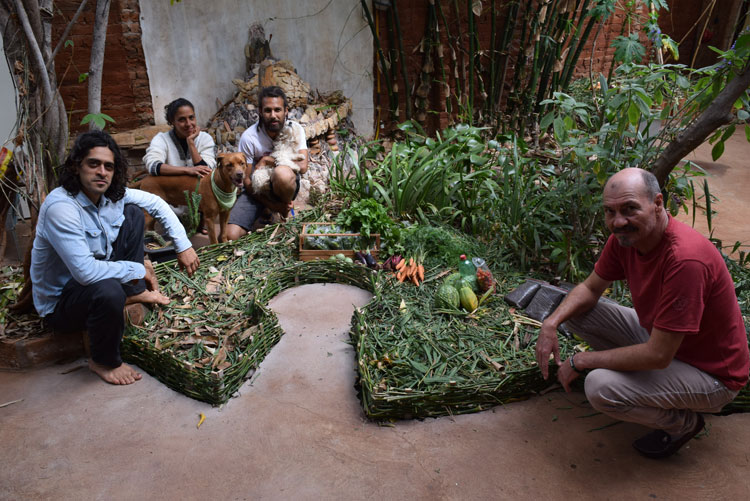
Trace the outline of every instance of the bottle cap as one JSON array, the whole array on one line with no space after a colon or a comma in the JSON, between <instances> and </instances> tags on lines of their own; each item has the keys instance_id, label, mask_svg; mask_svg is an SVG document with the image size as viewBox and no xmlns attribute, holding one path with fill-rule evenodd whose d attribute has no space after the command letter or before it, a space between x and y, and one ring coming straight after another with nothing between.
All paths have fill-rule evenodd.
<instances>
[{"instance_id":1,"label":"bottle cap","mask_svg":"<svg viewBox=\"0 0 750 501\"><path fill-rule=\"evenodd\" d=\"M467 259L466 258L466 256L467 255L464 254L460 255L460 259L463 260Z\"/></svg>"}]
</instances>

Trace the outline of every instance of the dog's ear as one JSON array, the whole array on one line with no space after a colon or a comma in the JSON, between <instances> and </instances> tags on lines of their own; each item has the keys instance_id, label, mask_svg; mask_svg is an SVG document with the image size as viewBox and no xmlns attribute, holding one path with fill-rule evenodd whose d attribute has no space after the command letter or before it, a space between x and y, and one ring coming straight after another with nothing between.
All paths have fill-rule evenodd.
<instances>
[{"instance_id":1,"label":"dog's ear","mask_svg":"<svg viewBox=\"0 0 750 501\"><path fill-rule=\"evenodd\" d=\"M219 164L219 165L223 164L223 160L226 155L226 153L221 153L217 155L217 161Z\"/></svg>"}]
</instances>

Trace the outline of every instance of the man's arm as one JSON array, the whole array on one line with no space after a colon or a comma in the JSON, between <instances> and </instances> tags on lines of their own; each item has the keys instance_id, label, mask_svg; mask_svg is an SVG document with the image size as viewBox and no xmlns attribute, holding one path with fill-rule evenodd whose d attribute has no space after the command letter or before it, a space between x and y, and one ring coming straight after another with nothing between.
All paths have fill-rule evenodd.
<instances>
[{"instance_id":1,"label":"man's arm","mask_svg":"<svg viewBox=\"0 0 750 501\"><path fill-rule=\"evenodd\" d=\"M557 327L567 320L589 310L594 307L604 291L610 286L611 282L603 279L593 272L584 281L569 292L561 304L544 321L540 330L536 346L536 360L545 380L548 378L549 367L548 367L550 352L554 355L555 362L560 366L559 345L557 334Z\"/></svg>"},{"instance_id":2,"label":"man's arm","mask_svg":"<svg viewBox=\"0 0 750 501\"><path fill-rule=\"evenodd\" d=\"M60 202L47 209L45 227L48 241L60 258L75 280L82 285L88 285L105 279L114 278L125 283L145 277L146 271L143 264L129 261L109 261L102 259L96 259L85 237L86 232L81 222L80 214L77 208L67 203Z\"/></svg>"},{"instance_id":3,"label":"man's arm","mask_svg":"<svg viewBox=\"0 0 750 501\"><path fill-rule=\"evenodd\" d=\"M671 363L684 338L684 334L653 328L648 341L644 343L600 351L589 351L575 354L574 364L577 370L602 368L620 371L639 371L664 369ZM558 379L566 391L570 391L570 383L577 378L579 374L573 370L568 359L568 363L563 363L558 372Z\"/></svg>"}]
</instances>

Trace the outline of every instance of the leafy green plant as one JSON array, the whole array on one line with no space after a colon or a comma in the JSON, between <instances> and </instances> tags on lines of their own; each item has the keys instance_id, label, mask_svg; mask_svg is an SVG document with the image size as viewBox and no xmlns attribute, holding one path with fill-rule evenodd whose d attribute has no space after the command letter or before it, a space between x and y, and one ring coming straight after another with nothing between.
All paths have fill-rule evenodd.
<instances>
[{"instance_id":1,"label":"leafy green plant","mask_svg":"<svg viewBox=\"0 0 750 501\"><path fill-rule=\"evenodd\" d=\"M485 256L487 249L477 240L449 226L444 225L414 224L404 229L401 234L402 245L408 256L420 250L424 256L424 263L427 268L436 267L457 267L460 254L466 254L470 256Z\"/></svg>"},{"instance_id":2,"label":"leafy green plant","mask_svg":"<svg viewBox=\"0 0 750 501\"><path fill-rule=\"evenodd\" d=\"M190 192L187 190L184 191L184 195L186 200L186 204L188 209L186 214L187 224L184 226L188 237L192 237L197 231L200 224L200 219L201 215L199 209L202 196L199 192L200 183L197 183L194 191ZM210 221L206 221L205 224L214 224Z\"/></svg>"},{"instance_id":3,"label":"leafy green plant","mask_svg":"<svg viewBox=\"0 0 750 501\"><path fill-rule=\"evenodd\" d=\"M98 129L104 129L107 122L113 123L116 121L111 117L104 113L99 113L95 114L88 114L83 117L80 124L83 125L87 124L92 121Z\"/></svg>"},{"instance_id":4,"label":"leafy green plant","mask_svg":"<svg viewBox=\"0 0 750 501\"><path fill-rule=\"evenodd\" d=\"M405 139L394 144L386 155L380 144L370 144L357 151L345 150L342 160L335 162L331 174L331 187L334 192L356 199L371 197L383 204L395 219L415 218L424 222L434 219L458 225L469 231L477 232L487 225L486 215L497 196L498 188L493 167L498 142L484 140L482 134L485 130L461 124L438 133L434 139L427 136L416 122L405 122L398 127L405 133Z\"/></svg>"},{"instance_id":5,"label":"leafy green plant","mask_svg":"<svg viewBox=\"0 0 750 501\"><path fill-rule=\"evenodd\" d=\"M393 251L393 247L398 244L400 231L396 223L388 214L386 209L379 202L372 198L364 198L354 202L349 207L342 210L337 217L336 222L348 230L355 232L360 233L365 242L369 242L372 234L380 234L383 248L387 250Z\"/></svg>"}]
</instances>

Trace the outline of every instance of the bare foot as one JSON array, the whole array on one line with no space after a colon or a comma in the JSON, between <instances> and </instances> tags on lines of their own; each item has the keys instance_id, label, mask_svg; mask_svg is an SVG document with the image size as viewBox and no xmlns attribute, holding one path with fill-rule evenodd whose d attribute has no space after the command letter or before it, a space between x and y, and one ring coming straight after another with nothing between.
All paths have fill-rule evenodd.
<instances>
[{"instance_id":1,"label":"bare foot","mask_svg":"<svg viewBox=\"0 0 750 501\"><path fill-rule=\"evenodd\" d=\"M146 290L141 293L131 296L127 297L125 305L136 303L155 304L166 305L170 303L170 299L163 294L157 291Z\"/></svg>"},{"instance_id":2,"label":"bare foot","mask_svg":"<svg viewBox=\"0 0 750 501\"><path fill-rule=\"evenodd\" d=\"M116 385L126 385L131 384L141 379L143 376L128 365L124 363L115 368L108 367L97 363L92 360L89 360L89 367L91 371L95 373L106 382Z\"/></svg>"}]
</instances>

